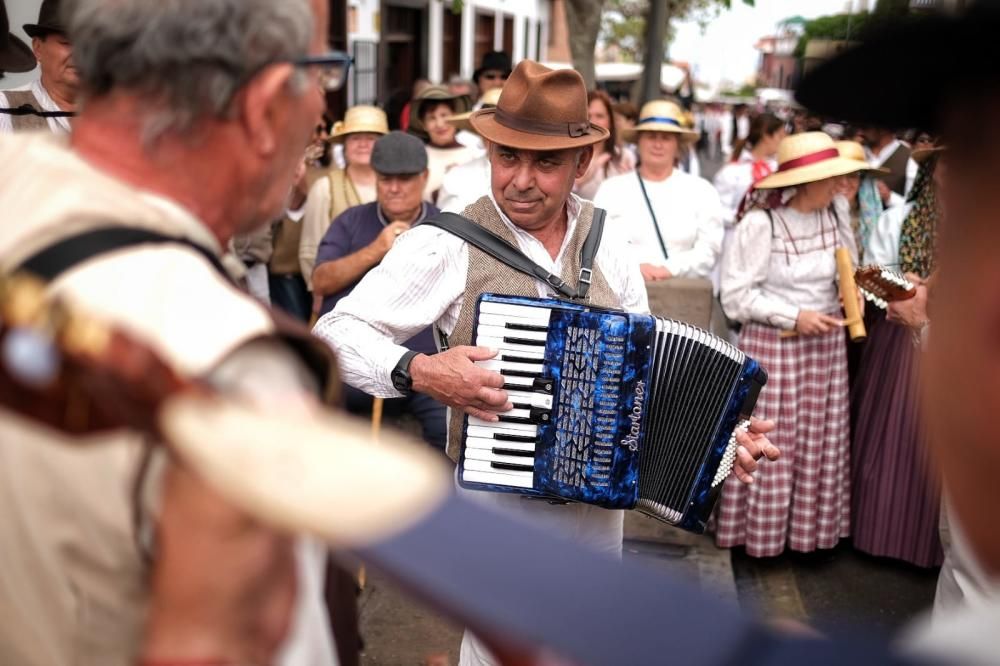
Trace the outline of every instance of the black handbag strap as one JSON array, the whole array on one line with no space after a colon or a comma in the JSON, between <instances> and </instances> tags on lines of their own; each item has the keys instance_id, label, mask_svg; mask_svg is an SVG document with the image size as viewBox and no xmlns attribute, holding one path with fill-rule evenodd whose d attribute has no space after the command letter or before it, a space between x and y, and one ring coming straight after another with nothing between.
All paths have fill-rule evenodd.
<instances>
[{"instance_id":1,"label":"black handbag strap","mask_svg":"<svg viewBox=\"0 0 1000 666\"><path fill-rule=\"evenodd\" d=\"M207 249L190 240L145 229L130 227L113 226L90 230L63 239L39 251L21 263L13 272L22 270L28 272L45 281L51 281L69 269L93 257L117 250L143 244L173 244L182 245L194 250L200 254L228 281L233 281L217 256Z\"/></svg>"},{"instance_id":2,"label":"black handbag strap","mask_svg":"<svg viewBox=\"0 0 1000 666\"><path fill-rule=\"evenodd\" d=\"M519 249L497 235L463 216L452 213L442 212L425 220L423 224L435 226L464 240L509 267L546 283L565 297L571 299L584 299L589 291L593 272L593 264L602 238L606 212L595 208L591 229L581 248L581 266L577 288L570 287L557 275L551 273L530 259Z\"/></svg>"},{"instance_id":3,"label":"black handbag strap","mask_svg":"<svg viewBox=\"0 0 1000 666\"><path fill-rule=\"evenodd\" d=\"M652 220L654 229L666 261L670 257L659 227L657 218L646 190L644 182L640 174L638 169L635 171L647 208Z\"/></svg>"}]
</instances>

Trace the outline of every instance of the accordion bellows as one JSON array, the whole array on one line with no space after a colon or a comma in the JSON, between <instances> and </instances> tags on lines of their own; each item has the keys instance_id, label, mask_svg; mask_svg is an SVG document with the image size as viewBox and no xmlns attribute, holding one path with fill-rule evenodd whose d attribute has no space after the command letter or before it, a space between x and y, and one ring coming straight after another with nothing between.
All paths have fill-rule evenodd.
<instances>
[{"instance_id":1,"label":"accordion bellows","mask_svg":"<svg viewBox=\"0 0 1000 666\"><path fill-rule=\"evenodd\" d=\"M465 417L458 477L463 488L517 493L551 499L582 502L615 509L633 509L694 532L703 531L735 454L734 429L746 426L767 373L753 360L725 341L693 326L648 315L638 315L555 300L485 294L478 301L473 337L475 344L499 349L497 357L479 364L502 374L514 409L500 416L500 423Z\"/></svg>"}]
</instances>

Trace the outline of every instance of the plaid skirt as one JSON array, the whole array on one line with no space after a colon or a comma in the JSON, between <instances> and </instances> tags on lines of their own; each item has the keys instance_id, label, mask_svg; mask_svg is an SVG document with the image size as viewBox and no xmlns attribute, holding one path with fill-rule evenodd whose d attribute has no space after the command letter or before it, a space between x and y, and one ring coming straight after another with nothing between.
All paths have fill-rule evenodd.
<instances>
[{"instance_id":1,"label":"plaid skirt","mask_svg":"<svg viewBox=\"0 0 1000 666\"><path fill-rule=\"evenodd\" d=\"M722 547L745 545L748 555L759 557L777 556L787 547L802 552L831 548L850 533L850 446L849 401L845 336L842 328L820 336L781 338L779 329L752 322L741 329L740 348L761 363L769 375L755 410L755 416L776 420L777 427L768 437L782 451L779 461L762 461L751 485L745 485L733 475L725 482L717 516L716 544Z\"/></svg>"}]
</instances>

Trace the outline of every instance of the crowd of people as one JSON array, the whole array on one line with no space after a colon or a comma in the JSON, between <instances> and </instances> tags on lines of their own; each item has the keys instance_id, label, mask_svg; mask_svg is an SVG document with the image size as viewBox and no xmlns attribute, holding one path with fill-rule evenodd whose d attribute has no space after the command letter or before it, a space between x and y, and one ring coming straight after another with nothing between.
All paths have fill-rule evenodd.
<instances>
[{"instance_id":1,"label":"crowd of people","mask_svg":"<svg viewBox=\"0 0 1000 666\"><path fill-rule=\"evenodd\" d=\"M231 2L206 2L193 14L146 3L80 0L69 13L44 0L37 23L27 26L32 52L3 26L0 70L14 72L41 66L36 82L0 93L0 162L5 215L20 222L0 233L5 272L54 242L116 222L183 239L169 246L120 248L73 268L62 288L95 309L150 335L177 366L257 402L309 412L324 368L283 341L312 325L311 342L335 353L348 412L411 415L427 444L456 462L464 415L488 422L512 407L501 376L478 365L496 352L475 346L471 335L477 295L488 292L546 297L551 290L427 221L442 211L459 213L509 243L547 271L575 285L597 209L608 213L589 292L591 305L647 313L647 284L682 278L701 281L715 301L714 331L762 363L769 377L715 514L715 543L760 557L829 551L848 538L859 551L925 568L942 566L942 474L932 462L916 377L929 322L926 300L938 281L938 223L952 207L952 152L930 124L899 132L851 118L740 105L730 110L666 95L638 106L585 87L579 74L488 52L471 81L421 82L399 110L357 105L316 125L324 102L301 54L323 56L321 2L247 2L233 22ZM20 664L67 663L82 653L103 664L146 653L149 664L177 663L176 607L151 605L151 628L142 629L152 532L204 535L235 524L256 548L279 550L282 538L217 508L217 497L155 456L134 435L71 454L49 434L33 432L31 446L0 446L0 528L5 543L31 543L34 549L0 572L1 654ZM292 548L300 584L282 663L330 663L336 649L321 606L323 558L319 544L297 538ZM529 503L499 492L485 500L616 557L622 548L622 513L582 504ZM917 297L882 308L838 289L837 249L846 248L855 266L874 264L897 269L915 285ZM235 61L189 85L144 30L187 36L190 61L227 57ZM251 610L220 606L192 619L231 637L230 622L260 622ZM953 598L970 560L962 532L942 576L942 597ZM845 332L844 298L859 299L868 335L856 343ZM161 598L175 601L205 582L206 574L185 584L157 577ZM467 633L461 664L495 663L485 644ZM189 501L163 504L164 525L152 485L188 493ZM275 653L278 642L264 631L245 658ZM25 439L23 425L4 422L5 439ZM223 57L207 45L209 32L233 50ZM723 158L711 182L701 176L702 166ZM17 614L8 613L13 598L33 600ZM46 491L55 483L66 491L54 502ZM89 607L77 615L69 589ZM232 277L255 297L253 303L233 286ZM215 552L231 555L240 545L229 542ZM260 302L288 315L272 319ZM285 26L286 35L263 29L263 24ZM49 527L64 522L69 538ZM188 571L182 553L174 571Z\"/></svg>"}]
</instances>

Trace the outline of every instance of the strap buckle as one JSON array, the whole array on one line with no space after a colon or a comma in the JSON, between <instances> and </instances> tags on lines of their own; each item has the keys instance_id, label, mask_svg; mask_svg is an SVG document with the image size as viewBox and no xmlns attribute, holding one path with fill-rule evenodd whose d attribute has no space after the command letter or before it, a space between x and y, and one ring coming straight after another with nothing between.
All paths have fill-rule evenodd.
<instances>
[{"instance_id":1,"label":"strap buckle","mask_svg":"<svg viewBox=\"0 0 1000 666\"><path fill-rule=\"evenodd\" d=\"M545 278L547 283L551 286L557 289L562 289L565 285L564 281L557 275L550 272Z\"/></svg>"},{"instance_id":2,"label":"strap buckle","mask_svg":"<svg viewBox=\"0 0 1000 666\"><path fill-rule=\"evenodd\" d=\"M578 281L582 284L591 285L593 272L590 268L581 268L580 271Z\"/></svg>"}]
</instances>

